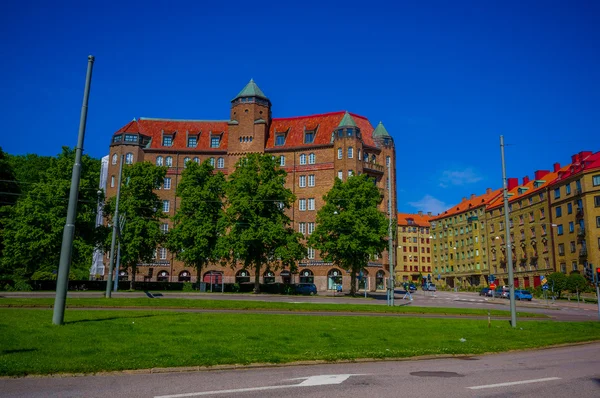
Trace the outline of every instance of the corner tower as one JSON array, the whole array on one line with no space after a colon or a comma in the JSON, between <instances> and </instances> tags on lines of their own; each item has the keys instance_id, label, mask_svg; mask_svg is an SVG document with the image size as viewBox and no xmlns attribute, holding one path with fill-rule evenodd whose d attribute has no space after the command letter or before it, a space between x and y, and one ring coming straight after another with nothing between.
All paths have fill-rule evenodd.
<instances>
[{"instance_id":1,"label":"corner tower","mask_svg":"<svg viewBox=\"0 0 600 398\"><path fill-rule=\"evenodd\" d=\"M238 157L248 153L260 153L264 152L267 136L271 122L271 102L251 78L251 80L236 97L231 102L230 119L228 129L228 147L230 155Z\"/></svg>"}]
</instances>

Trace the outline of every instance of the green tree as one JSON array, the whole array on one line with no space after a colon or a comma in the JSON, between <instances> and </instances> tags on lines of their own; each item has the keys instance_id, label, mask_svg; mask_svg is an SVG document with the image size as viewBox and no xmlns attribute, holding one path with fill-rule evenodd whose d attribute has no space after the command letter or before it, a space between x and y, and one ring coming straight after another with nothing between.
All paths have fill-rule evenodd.
<instances>
[{"instance_id":1,"label":"green tree","mask_svg":"<svg viewBox=\"0 0 600 398\"><path fill-rule=\"evenodd\" d=\"M50 158L44 171L39 173L40 181L32 183L3 219L4 227L3 235L5 247L2 259L5 274L10 274L15 279L28 279L37 271L55 273L59 262L64 225L65 226L72 171L75 155L74 150L64 147L62 153L56 158ZM99 240L98 229L94 226L98 199L97 195L101 162L86 155L82 157L82 165L71 266L70 279L87 279L93 251Z\"/></svg>"},{"instance_id":2,"label":"green tree","mask_svg":"<svg viewBox=\"0 0 600 398\"><path fill-rule=\"evenodd\" d=\"M566 289L570 291L571 293L575 293L579 292L580 293L586 291L589 287L589 283L586 278L582 275L577 273L572 273L567 277L566 284Z\"/></svg>"},{"instance_id":3,"label":"green tree","mask_svg":"<svg viewBox=\"0 0 600 398\"><path fill-rule=\"evenodd\" d=\"M167 248L176 253L176 257L187 265L195 267L197 271L197 280L201 281L201 269L208 261L215 261L217 256L216 252L217 242L219 238L223 233L222 223L225 180L223 173L214 174L214 168L208 160L200 165L194 162L188 162L179 182L176 195L180 198L180 205L173 219L174 226L168 235Z\"/></svg>"},{"instance_id":4,"label":"green tree","mask_svg":"<svg viewBox=\"0 0 600 398\"><path fill-rule=\"evenodd\" d=\"M317 225L307 244L321 252L321 257L346 270L351 272L351 295L356 293L356 275L367 266L370 256L381 253L387 246L387 236L388 222L385 216L376 208L382 199L379 191L366 174L349 177L346 183L336 178L333 188L324 197L326 204L317 212Z\"/></svg>"},{"instance_id":5,"label":"green tree","mask_svg":"<svg viewBox=\"0 0 600 398\"><path fill-rule=\"evenodd\" d=\"M12 166L7 156L0 146L0 258L3 252L3 243L2 232L4 228L3 218L8 216L10 208L7 206L14 206L21 192L21 191ZM2 266L0 263L0 275L2 275Z\"/></svg>"},{"instance_id":6,"label":"green tree","mask_svg":"<svg viewBox=\"0 0 600 398\"><path fill-rule=\"evenodd\" d=\"M560 272L554 272L548 276L548 283L549 291L553 289L555 294L557 294L560 299L562 291L567 288L567 276Z\"/></svg>"},{"instance_id":7,"label":"green tree","mask_svg":"<svg viewBox=\"0 0 600 398\"><path fill-rule=\"evenodd\" d=\"M48 156L40 156L36 154L27 154L25 155L9 155L8 158L9 163L14 171L16 179L18 182L21 192L25 193L37 183L41 181L44 177L48 168L55 158Z\"/></svg>"},{"instance_id":8,"label":"green tree","mask_svg":"<svg viewBox=\"0 0 600 398\"><path fill-rule=\"evenodd\" d=\"M304 257L306 248L299 242L303 235L295 232L285 211L290 208L295 198L291 191L284 187L286 174L270 155L251 154L239 160L226 185L225 226L228 232L219 242L221 256L234 262L241 262L244 269L253 268L255 273L255 294L260 291L259 280L263 266L269 269L276 269L281 266L289 266L294 269L296 261Z\"/></svg>"},{"instance_id":9,"label":"green tree","mask_svg":"<svg viewBox=\"0 0 600 398\"><path fill-rule=\"evenodd\" d=\"M162 185L166 172L166 168L156 166L149 162L140 162L123 168L123 182L120 193L119 216L124 216L125 222L120 238L121 246L121 264L131 268L130 290L134 289L138 263L146 263L151 261L156 253L157 247L166 239L160 228L161 222L164 216L162 204L154 190ZM105 208L106 214L112 224L116 201L116 197L111 197L107 202Z\"/></svg>"}]
</instances>

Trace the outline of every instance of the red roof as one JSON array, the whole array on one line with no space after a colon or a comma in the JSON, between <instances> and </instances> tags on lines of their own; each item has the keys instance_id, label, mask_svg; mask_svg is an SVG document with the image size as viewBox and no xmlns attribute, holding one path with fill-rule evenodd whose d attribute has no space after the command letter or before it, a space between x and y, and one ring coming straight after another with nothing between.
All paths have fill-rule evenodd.
<instances>
[{"instance_id":1,"label":"red roof","mask_svg":"<svg viewBox=\"0 0 600 398\"><path fill-rule=\"evenodd\" d=\"M228 121L176 120L164 119L141 118L137 120L133 120L115 132L115 134L128 133L138 133L152 137L150 148L162 148L162 133L175 133L172 149L187 148L186 133L194 134L201 133L196 149L210 149L210 133L217 134L223 133L219 150L227 150L228 126ZM285 144L276 148L285 148L301 146L313 146L330 144L332 132L336 129L346 112L341 111L331 113L285 118L273 118L271 124L266 148L274 148L275 132L287 132ZM375 146L372 136L374 129L368 119L362 116L350 113L356 124L360 128L364 145ZM316 130L316 134L312 144L304 144L304 130Z\"/></svg>"},{"instance_id":2,"label":"red roof","mask_svg":"<svg viewBox=\"0 0 600 398\"><path fill-rule=\"evenodd\" d=\"M266 148L274 148L275 132L287 132L285 143L277 148L330 144L333 131L337 128L345 113L344 111L337 112L298 117L282 118L273 118L270 128L270 133L266 144ZM375 146L372 136L374 129L366 117L351 113L350 114L361 131L363 143L370 146ZM312 144L304 144L304 131L317 129L316 135Z\"/></svg>"},{"instance_id":3,"label":"red roof","mask_svg":"<svg viewBox=\"0 0 600 398\"><path fill-rule=\"evenodd\" d=\"M430 227L430 221L433 217L432 215L401 213L397 213L397 222L399 226L409 226L426 227ZM411 218L414 222L410 223L407 221Z\"/></svg>"},{"instance_id":4,"label":"red roof","mask_svg":"<svg viewBox=\"0 0 600 398\"><path fill-rule=\"evenodd\" d=\"M491 191L479 196L473 196L467 200L466 198L461 202L442 213L432 219L435 220L442 219L453 215L462 213L482 206L486 206L500 195L502 194L502 189Z\"/></svg>"},{"instance_id":5,"label":"red roof","mask_svg":"<svg viewBox=\"0 0 600 398\"><path fill-rule=\"evenodd\" d=\"M227 121L208 121L159 119L141 118L139 121L134 120L118 130L115 134L124 133L138 133L152 137L150 148L163 148L162 143L162 132L167 133L175 133L172 148L187 148L186 136L186 132L193 134L200 134L196 149L206 149L210 148L210 135L222 134L221 143L219 150L227 149Z\"/></svg>"}]
</instances>

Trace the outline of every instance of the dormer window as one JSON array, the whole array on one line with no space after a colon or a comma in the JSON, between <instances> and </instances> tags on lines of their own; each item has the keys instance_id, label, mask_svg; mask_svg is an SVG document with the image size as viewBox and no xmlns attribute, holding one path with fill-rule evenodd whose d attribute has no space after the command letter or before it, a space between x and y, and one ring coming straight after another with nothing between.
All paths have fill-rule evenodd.
<instances>
[{"instance_id":1,"label":"dormer window","mask_svg":"<svg viewBox=\"0 0 600 398\"><path fill-rule=\"evenodd\" d=\"M220 144L220 136L218 135L211 135L210 148L219 148Z\"/></svg>"},{"instance_id":2,"label":"dormer window","mask_svg":"<svg viewBox=\"0 0 600 398\"><path fill-rule=\"evenodd\" d=\"M306 131L304 137L304 143L307 144L311 144L314 142L315 132L313 131Z\"/></svg>"},{"instance_id":3,"label":"dormer window","mask_svg":"<svg viewBox=\"0 0 600 398\"><path fill-rule=\"evenodd\" d=\"M283 146L285 143L285 135L283 134L277 134L275 138L275 146Z\"/></svg>"},{"instance_id":4,"label":"dormer window","mask_svg":"<svg viewBox=\"0 0 600 398\"><path fill-rule=\"evenodd\" d=\"M173 135L163 135L162 146L169 147L171 147L173 144Z\"/></svg>"},{"instance_id":5,"label":"dormer window","mask_svg":"<svg viewBox=\"0 0 600 398\"><path fill-rule=\"evenodd\" d=\"M134 143L138 141L138 136L135 134L125 134L124 137L124 141L126 142L130 142Z\"/></svg>"},{"instance_id":6,"label":"dormer window","mask_svg":"<svg viewBox=\"0 0 600 398\"><path fill-rule=\"evenodd\" d=\"M198 140L198 136L196 135L189 135L187 141L187 147L192 148L198 147L197 146Z\"/></svg>"}]
</instances>

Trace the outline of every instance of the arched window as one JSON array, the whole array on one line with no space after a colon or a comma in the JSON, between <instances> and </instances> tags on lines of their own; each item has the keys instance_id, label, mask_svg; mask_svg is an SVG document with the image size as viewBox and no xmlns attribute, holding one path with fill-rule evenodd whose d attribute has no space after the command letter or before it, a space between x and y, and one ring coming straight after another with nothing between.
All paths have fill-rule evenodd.
<instances>
[{"instance_id":1,"label":"arched window","mask_svg":"<svg viewBox=\"0 0 600 398\"><path fill-rule=\"evenodd\" d=\"M198 157L194 157L193 160L195 163L199 163L199 158Z\"/></svg>"},{"instance_id":2,"label":"arched window","mask_svg":"<svg viewBox=\"0 0 600 398\"><path fill-rule=\"evenodd\" d=\"M157 156L156 159L156 165L159 166L163 166L163 157L161 156Z\"/></svg>"},{"instance_id":3,"label":"arched window","mask_svg":"<svg viewBox=\"0 0 600 398\"><path fill-rule=\"evenodd\" d=\"M210 165L214 167L215 165L215 160L212 156L210 159Z\"/></svg>"},{"instance_id":4,"label":"arched window","mask_svg":"<svg viewBox=\"0 0 600 398\"><path fill-rule=\"evenodd\" d=\"M358 289L361 290L368 290L369 283L368 276L368 271L366 269L359 271L358 280Z\"/></svg>"},{"instance_id":5,"label":"arched window","mask_svg":"<svg viewBox=\"0 0 600 398\"><path fill-rule=\"evenodd\" d=\"M308 269L307 269L300 271L300 283L314 283L314 275L312 271Z\"/></svg>"},{"instance_id":6,"label":"arched window","mask_svg":"<svg viewBox=\"0 0 600 398\"><path fill-rule=\"evenodd\" d=\"M337 153L337 157L338 159L342 159L343 157L343 152L342 148L338 148Z\"/></svg>"},{"instance_id":7,"label":"arched window","mask_svg":"<svg viewBox=\"0 0 600 398\"><path fill-rule=\"evenodd\" d=\"M285 166L285 156L281 155L283 156L280 156L280 165L281 167Z\"/></svg>"},{"instance_id":8,"label":"arched window","mask_svg":"<svg viewBox=\"0 0 600 398\"><path fill-rule=\"evenodd\" d=\"M190 158L189 157L185 157L184 160L184 169L187 165L187 164L190 160Z\"/></svg>"},{"instance_id":9,"label":"arched window","mask_svg":"<svg viewBox=\"0 0 600 398\"><path fill-rule=\"evenodd\" d=\"M167 271L163 270L157 274L157 281L160 282L168 282L169 277L169 273Z\"/></svg>"},{"instance_id":10,"label":"arched window","mask_svg":"<svg viewBox=\"0 0 600 398\"><path fill-rule=\"evenodd\" d=\"M370 161L369 160L369 156L367 152L364 152L364 155L363 160L366 162Z\"/></svg>"},{"instance_id":11,"label":"arched window","mask_svg":"<svg viewBox=\"0 0 600 398\"><path fill-rule=\"evenodd\" d=\"M300 165L305 165L306 163L306 154L301 154L300 157Z\"/></svg>"},{"instance_id":12,"label":"arched window","mask_svg":"<svg viewBox=\"0 0 600 398\"><path fill-rule=\"evenodd\" d=\"M316 157L314 153L310 153L309 156L309 158L308 163L311 164L315 164L316 162Z\"/></svg>"},{"instance_id":13,"label":"arched window","mask_svg":"<svg viewBox=\"0 0 600 398\"><path fill-rule=\"evenodd\" d=\"M119 271L119 278L122 280L127 280L128 276L128 274L126 270L123 270Z\"/></svg>"},{"instance_id":14,"label":"arched window","mask_svg":"<svg viewBox=\"0 0 600 398\"><path fill-rule=\"evenodd\" d=\"M353 158L353 147L351 146L347 148L348 156L348 158Z\"/></svg>"},{"instance_id":15,"label":"arched window","mask_svg":"<svg viewBox=\"0 0 600 398\"><path fill-rule=\"evenodd\" d=\"M133 153L127 153L125 157L125 163L128 164L132 164L133 162L134 157Z\"/></svg>"},{"instance_id":16,"label":"arched window","mask_svg":"<svg viewBox=\"0 0 600 398\"><path fill-rule=\"evenodd\" d=\"M217 168L221 169L224 168L224 158L220 157L219 156L217 163Z\"/></svg>"},{"instance_id":17,"label":"arched window","mask_svg":"<svg viewBox=\"0 0 600 398\"><path fill-rule=\"evenodd\" d=\"M178 281L181 282L190 282L191 280L191 275L189 271L185 270L179 273Z\"/></svg>"},{"instance_id":18,"label":"arched window","mask_svg":"<svg viewBox=\"0 0 600 398\"><path fill-rule=\"evenodd\" d=\"M266 271L263 275L263 281L265 284L274 283L275 283L275 274L271 271Z\"/></svg>"},{"instance_id":19,"label":"arched window","mask_svg":"<svg viewBox=\"0 0 600 398\"><path fill-rule=\"evenodd\" d=\"M248 271L246 270L241 270L237 272L236 277L236 283L245 283L250 282L250 275Z\"/></svg>"},{"instance_id":20,"label":"arched window","mask_svg":"<svg viewBox=\"0 0 600 398\"><path fill-rule=\"evenodd\" d=\"M342 284L342 272L337 269L333 269L328 272L328 290L338 290L338 285L341 286Z\"/></svg>"},{"instance_id":21,"label":"arched window","mask_svg":"<svg viewBox=\"0 0 600 398\"><path fill-rule=\"evenodd\" d=\"M376 163L376 155L374 154L372 155L371 156L371 161L372 163Z\"/></svg>"},{"instance_id":22,"label":"arched window","mask_svg":"<svg viewBox=\"0 0 600 398\"><path fill-rule=\"evenodd\" d=\"M171 156L167 156L165 159L165 165L168 167L172 167L173 165L173 161Z\"/></svg>"},{"instance_id":23,"label":"arched window","mask_svg":"<svg viewBox=\"0 0 600 398\"><path fill-rule=\"evenodd\" d=\"M112 155L112 165L116 165L117 164L118 156L116 153Z\"/></svg>"},{"instance_id":24,"label":"arched window","mask_svg":"<svg viewBox=\"0 0 600 398\"><path fill-rule=\"evenodd\" d=\"M375 284L376 282L376 290L384 290L385 288L384 280L385 278L385 273L381 270L376 273L376 279Z\"/></svg>"}]
</instances>

